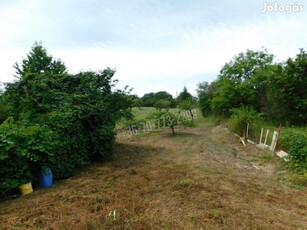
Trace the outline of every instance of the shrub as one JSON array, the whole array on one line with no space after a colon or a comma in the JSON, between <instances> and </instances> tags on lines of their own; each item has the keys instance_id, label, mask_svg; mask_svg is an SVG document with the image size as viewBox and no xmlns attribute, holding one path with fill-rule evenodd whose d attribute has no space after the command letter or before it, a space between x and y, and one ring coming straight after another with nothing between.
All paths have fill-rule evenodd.
<instances>
[{"instance_id":1,"label":"shrub","mask_svg":"<svg viewBox=\"0 0 307 230\"><path fill-rule=\"evenodd\" d=\"M257 113L253 108L249 107L239 107L241 108L236 108L231 110L232 115L231 116L228 122L229 127L232 132L236 133L241 136L245 137L247 124L249 124L249 136L254 139L256 136L256 131L260 129L260 125L263 121L261 113Z\"/></svg>"},{"instance_id":2,"label":"shrub","mask_svg":"<svg viewBox=\"0 0 307 230\"><path fill-rule=\"evenodd\" d=\"M282 129L281 134L279 138L279 148L284 150L288 152L289 154L289 160L288 165L291 170L298 173L306 173L307 171L307 130L302 128L286 128Z\"/></svg>"},{"instance_id":3,"label":"shrub","mask_svg":"<svg viewBox=\"0 0 307 230\"><path fill-rule=\"evenodd\" d=\"M100 161L110 159L115 138L114 128L117 121L126 114L128 118L132 101L125 91L113 90L116 80L111 80L116 71L108 68L98 72L83 72L73 75L67 73L64 65L59 62L53 62L41 46L35 46L28 57L29 60L23 60L21 68L17 63L16 68L18 76L18 81L8 84L3 95L12 118L7 119L0 127L0 194L7 194L14 190L24 180L34 180L42 167L47 166L53 168L54 179L65 178L70 176L80 167L93 161ZM45 63L40 63L43 59Z\"/></svg>"},{"instance_id":4,"label":"shrub","mask_svg":"<svg viewBox=\"0 0 307 230\"><path fill-rule=\"evenodd\" d=\"M0 176L0 194L2 195L9 194L16 188L22 184L33 181L34 177L40 170L44 166L49 165L55 161L53 149L56 143L55 133L46 126L30 125L21 124L17 125L12 118L8 118L0 127L0 169L1 167Z\"/></svg>"}]
</instances>

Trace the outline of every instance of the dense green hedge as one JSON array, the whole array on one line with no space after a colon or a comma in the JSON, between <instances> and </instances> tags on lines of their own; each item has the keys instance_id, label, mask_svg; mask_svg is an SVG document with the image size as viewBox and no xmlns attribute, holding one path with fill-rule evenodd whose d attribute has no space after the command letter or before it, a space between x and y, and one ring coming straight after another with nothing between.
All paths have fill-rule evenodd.
<instances>
[{"instance_id":1,"label":"dense green hedge","mask_svg":"<svg viewBox=\"0 0 307 230\"><path fill-rule=\"evenodd\" d=\"M26 182L31 181L35 182L42 167L48 166L52 168L55 179L65 178L71 175L82 166L94 161L103 161L112 158L112 149L115 138L114 128L117 121L123 116L129 114L129 108L132 102L125 92L113 89L116 81L112 80L115 70L108 69L98 72L83 72L74 75L68 74L60 63L56 63L43 55L47 55L42 47L34 47L30 57L27 62L23 62L23 70L19 69L20 77L16 82L7 85L5 92L0 95L1 100L6 104L5 108L11 108L3 114L10 115L0 126L0 196L7 195L15 191L17 187ZM43 71L34 67L37 63L30 63L33 55L44 57L34 60L47 60Z\"/></svg>"}]
</instances>

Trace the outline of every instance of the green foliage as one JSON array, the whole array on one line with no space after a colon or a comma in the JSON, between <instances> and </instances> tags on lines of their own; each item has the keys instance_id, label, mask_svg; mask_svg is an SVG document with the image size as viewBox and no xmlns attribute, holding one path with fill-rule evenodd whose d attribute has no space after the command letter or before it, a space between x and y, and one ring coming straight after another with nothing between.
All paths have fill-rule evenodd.
<instances>
[{"instance_id":1,"label":"green foliage","mask_svg":"<svg viewBox=\"0 0 307 230\"><path fill-rule=\"evenodd\" d=\"M157 107L158 109L163 108L165 108L165 104L164 106L163 104L167 103L167 106L172 107L174 107L176 103L171 94L170 94L165 91L158 91L160 92L153 93L153 92L145 94L141 99L142 101L142 105L146 107Z\"/></svg>"},{"instance_id":2,"label":"green foliage","mask_svg":"<svg viewBox=\"0 0 307 230\"><path fill-rule=\"evenodd\" d=\"M201 112L204 117L208 116L212 113L211 104L213 96L214 88L214 83L210 84L207 82L203 82L198 84L197 94L198 96L198 103L201 110Z\"/></svg>"},{"instance_id":3,"label":"green foliage","mask_svg":"<svg viewBox=\"0 0 307 230\"><path fill-rule=\"evenodd\" d=\"M179 115L181 114L177 115L176 114L177 119L177 123L182 126L185 127L196 127L196 125L194 120L187 117L181 116Z\"/></svg>"},{"instance_id":4,"label":"green foliage","mask_svg":"<svg viewBox=\"0 0 307 230\"><path fill-rule=\"evenodd\" d=\"M143 94L142 101L143 106L148 107L153 107L155 102L155 93L151 92L152 93L148 93L144 95Z\"/></svg>"},{"instance_id":5,"label":"green foliage","mask_svg":"<svg viewBox=\"0 0 307 230\"><path fill-rule=\"evenodd\" d=\"M227 116L232 108L237 108L243 106L251 106L259 111L261 107L261 100L259 100L263 92L263 85L265 78L261 77L257 74L260 70L264 70L272 64L273 56L274 55L268 54L266 50L263 50L256 52L247 49L247 53L241 53L228 63L225 64L222 69L215 84L216 89L213 93L213 97L211 107L213 111L219 114L224 112Z\"/></svg>"},{"instance_id":6,"label":"green foliage","mask_svg":"<svg viewBox=\"0 0 307 230\"><path fill-rule=\"evenodd\" d=\"M274 64L264 69L257 72L257 78L264 78L260 84L259 88L261 88L261 97L259 97L259 101L261 101L261 108L260 108L264 115L267 120L274 121L278 123L285 122L284 118L288 115L282 98L284 91L284 79L285 81L283 70L283 64Z\"/></svg>"},{"instance_id":7,"label":"green foliage","mask_svg":"<svg viewBox=\"0 0 307 230\"><path fill-rule=\"evenodd\" d=\"M288 165L291 170L297 173L307 173L307 130L302 128L286 128L282 129L281 134L279 138L279 148L284 150L288 152L289 154L289 161Z\"/></svg>"},{"instance_id":8,"label":"green foliage","mask_svg":"<svg viewBox=\"0 0 307 230\"><path fill-rule=\"evenodd\" d=\"M178 108L182 110L186 110L190 111L196 108L197 106L197 101L193 98L188 98L190 99L183 100L178 106Z\"/></svg>"},{"instance_id":9,"label":"green foliage","mask_svg":"<svg viewBox=\"0 0 307 230\"><path fill-rule=\"evenodd\" d=\"M3 95L0 91L0 124L6 120L10 115L11 109L7 101L7 99L4 94Z\"/></svg>"},{"instance_id":10,"label":"green foliage","mask_svg":"<svg viewBox=\"0 0 307 230\"><path fill-rule=\"evenodd\" d=\"M249 107L243 107L239 108L235 108L231 110L232 114L228 122L230 130L235 133L236 133L241 136L246 137L246 132L247 124L249 124L249 135L251 138L255 138L255 135L256 131L260 129L260 125L263 121L262 118L262 114L256 112L253 108Z\"/></svg>"},{"instance_id":11,"label":"green foliage","mask_svg":"<svg viewBox=\"0 0 307 230\"><path fill-rule=\"evenodd\" d=\"M204 117L212 113L216 115L221 115L230 116L232 108L238 108L242 106L253 107L257 112L261 112L267 120L273 121L277 123L289 123L293 125L304 125L307 120L307 74L307 54L302 48L296 58L289 58L285 63L273 63L273 55L268 53L266 49L258 51L253 51L249 50L236 56L229 62L224 65L221 70L217 80L209 84L205 82L198 85L198 90L199 104Z\"/></svg>"},{"instance_id":12,"label":"green foliage","mask_svg":"<svg viewBox=\"0 0 307 230\"><path fill-rule=\"evenodd\" d=\"M180 109L185 112L189 114L189 119L190 117L193 121L193 119L197 118L197 113L195 117L194 114L193 109L197 108L197 103L196 99L192 98L190 98L185 100L184 100L178 105L179 109Z\"/></svg>"},{"instance_id":13,"label":"green foliage","mask_svg":"<svg viewBox=\"0 0 307 230\"><path fill-rule=\"evenodd\" d=\"M56 134L46 126L21 124L17 125L12 118L8 118L0 127L0 169L1 167L0 176L0 193L4 194L25 183L33 180L33 175L44 165L52 165L55 161L55 156L52 150L59 142L57 137L56 139Z\"/></svg>"},{"instance_id":14,"label":"green foliage","mask_svg":"<svg viewBox=\"0 0 307 230\"><path fill-rule=\"evenodd\" d=\"M173 99L172 95L165 91L158 91L160 92L156 92L154 95L155 99L160 100L166 100L173 101Z\"/></svg>"},{"instance_id":15,"label":"green foliage","mask_svg":"<svg viewBox=\"0 0 307 230\"><path fill-rule=\"evenodd\" d=\"M286 177L287 182L291 183L291 186L301 190L305 190L307 187L307 173L305 172L306 173L302 173L296 174L298 173L292 173Z\"/></svg>"},{"instance_id":16,"label":"green foliage","mask_svg":"<svg viewBox=\"0 0 307 230\"><path fill-rule=\"evenodd\" d=\"M42 44L36 42L32 48L30 52L25 59L22 60L21 64L15 63L14 67L16 71L16 77L20 78L24 76L29 73L38 73L45 72L55 74L61 74L66 72L66 66L59 60L54 60L52 56L48 55L46 50L42 45Z\"/></svg>"},{"instance_id":17,"label":"green foliage","mask_svg":"<svg viewBox=\"0 0 307 230\"><path fill-rule=\"evenodd\" d=\"M177 117L172 113L168 111L164 112L160 112L156 113L155 119L155 126L158 128L167 126L171 128L173 136L174 134L175 136L175 132L174 127L178 125Z\"/></svg>"},{"instance_id":18,"label":"green foliage","mask_svg":"<svg viewBox=\"0 0 307 230\"><path fill-rule=\"evenodd\" d=\"M183 101L192 99L193 97L188 91L186 86L184 86L183 90L178 96L176 100L177 100L177 103L181 103Z\"/></svg>"},{"instance_id":19,"label":"green foliage","mask_svg":"<svg viewBox=\"0 0 307 230\"><path fill-rule=\"evenodd\" d=\"M129 135L133 135L138 133L138 131L144 129L144 125L146 122L146 120L142 119L137 119L135 118L131 120L125 120L123 123L123 125L125 129L128 133Z\"/></svg>"},{"instance_id":20,"label":"green foliage","mask_svg":"<svg viewBox=\"0 0 307 230\"><path fill-rule=\"evenodd\" d=\"M168 110L171 106L172 102L168 99L160 99L158 100L154 103L154 107L159 111L161 111L163 109Z\"/></svg>"},{"instance_id":21,"label":"green foliage","mask_svg":"<svg viewBox=\"0 0 307 230\"><path fill-rule=\"evenodd\" d=\"M285 117L282 119L296 125L306 124L307 118L307 95L306 91L307 87L307 54L302 48L299 54L293 59L289 58L286 63L284 69L284 73L282 76L284 77L280 83L283 90L282 95L278 104L282 104L286 111Z\"/></svg>"},{"instance_id":22,"label":"green foliage","mask_svg":"<svg viewBox=\"0 0 307 230\"><path fill-rule=\"evenodd\" d=\"M4 94L6 104L10 109L9 114L12 118L7 119L0 127L0 151L1 180L1 194L6 193L15 188L20 180L33 178L43 167L48 166L53 169L55 179L64 178L71 175L82 166L92 161L109 160L111 157L115 134L114 130L116 122L123 117L131 117L131 106L133 101L126 91L112 90L116 83L112 78L116 71L108 68L98 72L83 72L73 75L67 73L61 63L52 59L41 46L34 46L27 59L23 60L22 68L16 67L19 76L19 80L8 85Z\"/></svg>"},{"instance_id":23,"label":"green foliage","mask_svg":"<svg viewBox=\"0 0 307 230\"><path fill-rule=\"evenodd\" d=\"M130 96L133 103L132 104L133 107L138 107L140 109L142 107L143 103L142 104L142 99L140 98L136 95L132 95Z\"/></svg>"}]
</instances>

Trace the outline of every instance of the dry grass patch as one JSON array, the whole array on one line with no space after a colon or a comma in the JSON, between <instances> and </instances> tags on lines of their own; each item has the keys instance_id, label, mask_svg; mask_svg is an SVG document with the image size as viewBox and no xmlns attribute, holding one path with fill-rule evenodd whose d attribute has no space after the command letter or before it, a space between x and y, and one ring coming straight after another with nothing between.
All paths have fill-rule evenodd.
<instances>
[{"instance_id":1,"label":"dry grass patch","mask_svg":"<svg viewBox=\"0 0 307 230\"><path fill-rule=\"evenodd\" d=\"M89 166L73 177L56 183L52 188L47 190L39 189L32 194L15 200L0 203L0 217L1 229L279 229L306 229L307 223L307 197L306 190L299 190L278 182L272 172L264 170L270 164L274 170L275 161L261 156L258 150L252 146L243 147L234 136L219 128L209 128L180 130L176 137L172 137L168 130L149 135L133 136L118 136L114 162ZM261 162L264 169L256 169L252 165ZM233 154L234 149L237 154Z\"/></svg>"}]
</instances>

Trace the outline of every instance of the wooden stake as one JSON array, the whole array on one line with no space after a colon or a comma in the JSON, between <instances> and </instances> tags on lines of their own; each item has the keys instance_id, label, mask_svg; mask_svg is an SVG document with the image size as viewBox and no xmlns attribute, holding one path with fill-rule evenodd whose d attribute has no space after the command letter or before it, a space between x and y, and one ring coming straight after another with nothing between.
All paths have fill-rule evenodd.
<instances>
[{"instance_id":1,"label":"wooden stake","mask_svg":"<svg viewBox=\"0 0 307 230\"><path fill-rule=\"evenodd\" d=\"M278 145L278 141L282 127L282 124L280 124L278 130L278 134L276 144L274 151L277 149Z\"/></svg>"},{"instance_id":2,"label":"wooden stake","mask_svg":"<svg viewBox=\"0 0 307 230\"><path fill-rule=\"evenodd\" d=\"M262 143L262 139L263 133L263 129L262 127L261 132L259 144L260 146Z\"/></svg>"},{"instance_id":3,"label":"wooden stake","mask_svg":"<svg viewBox=\"0 0 307 230\"><path fill-rule=\"evenodd\" d=\"M243 145L246 146L244 139L237 134L234 135L239 138Z\"/></svg>"},{"instance_id":4,"label":"wooden stake","mask_svg":"<svg viewBox=\"0 0 307 230\"><path fill-rule=\"evenodd\" d=\"M265 140L264 145L266 145L269 132L268 128L267 130Z\"/></svg>"}]
</instances>

